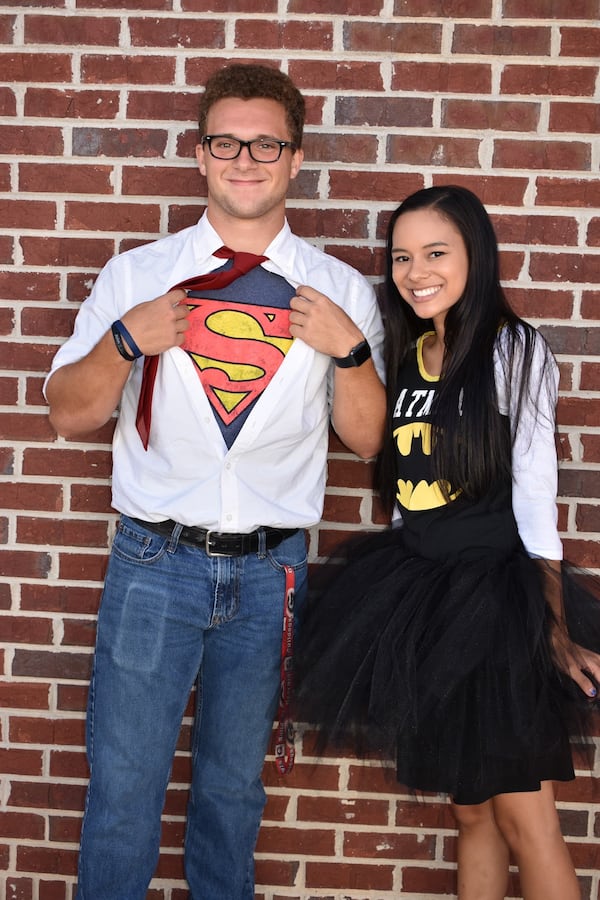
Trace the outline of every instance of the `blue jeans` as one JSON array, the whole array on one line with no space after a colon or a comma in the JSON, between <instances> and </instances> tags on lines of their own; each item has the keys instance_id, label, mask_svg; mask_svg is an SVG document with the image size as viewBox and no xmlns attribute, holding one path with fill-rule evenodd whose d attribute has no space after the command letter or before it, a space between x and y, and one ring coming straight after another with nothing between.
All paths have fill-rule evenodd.
<instances>
[{"instance_id":1,"label":"blue jeans","mask_svg":"<svg viewBox=\"0 0 600 900\"><path fill-rule=\"evenodd\" d=\"M192 753L193 775L188 810L185 846L185 871L193 900L251 900L254 896L254 850L266 795L260 778L279 696L280 662L285 585L284 564L296 571L296 600L301 604L306 592L306 549L303 531L285 540L275 549L241 557L208 557L203 549L178 543L180 525L166 539L122 516L114 542L98 618L97 642L88 706L87 739L90 776L81 841L77 900L144 900L159 857L160 819L182 718L193 686L197 680L197 705Z\"/></svg>"}]
</instances>

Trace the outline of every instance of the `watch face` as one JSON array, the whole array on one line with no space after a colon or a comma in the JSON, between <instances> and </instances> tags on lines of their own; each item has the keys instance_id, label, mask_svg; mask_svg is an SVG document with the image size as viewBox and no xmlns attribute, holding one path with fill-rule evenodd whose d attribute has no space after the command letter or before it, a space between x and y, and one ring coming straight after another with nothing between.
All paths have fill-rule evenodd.
<instances>
[{"instance_id":1,"label":"watch face","mask_svg":"<svg viewBox=\"0 0 600 900\"><path fill-rule=\"evenodd\" d=\"M358 367L371 357L371 350L368 341L364 340L351 350L348 356L340 358L335 357L333 358L336 365L343 368L350 367Z\"/></svg>"}]
</instances>

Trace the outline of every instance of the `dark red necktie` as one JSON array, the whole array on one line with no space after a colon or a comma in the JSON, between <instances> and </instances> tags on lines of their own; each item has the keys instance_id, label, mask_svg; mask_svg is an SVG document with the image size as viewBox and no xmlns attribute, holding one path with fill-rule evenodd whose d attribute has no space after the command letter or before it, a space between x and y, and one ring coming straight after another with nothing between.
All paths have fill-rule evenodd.
<instances>
[{"instance_id":1,"label":"dark red necktie","mask_svg":"<svg viewBox=\"0 0 600 900\"><path fill-rule=\"evenodd\" d=\"M224 259L233 259L233 264L231 268L219 270L187 279L173 286L170 290L181 288L186 291L218 289L224 288L238 278L265 261L267 257L245 252L235 252L226 247L222 247L212 255ZM152 411L152 400L156 376L158 368L159 355L145 357L144 362L143 374L136 419L136 426L145 449L147 450L149 441Z\"/></svg>"}]
</instances>

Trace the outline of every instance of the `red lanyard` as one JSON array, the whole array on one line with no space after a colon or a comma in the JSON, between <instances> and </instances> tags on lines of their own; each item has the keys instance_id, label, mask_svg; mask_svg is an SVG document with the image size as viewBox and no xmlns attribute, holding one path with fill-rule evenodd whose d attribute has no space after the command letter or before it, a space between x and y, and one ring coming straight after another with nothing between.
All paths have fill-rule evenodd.
<instances>
[{"instance_id":1,"label":"red lanyard","mask_svg":"<svg viewBox=\"0 0 600 900\"><path fill-rule=\"evenodd\" d=\"M295 572L290 566L284 566L285 572L285 593L282 635L280 677L280 696L278 717L279 721L275 751L275 761L280 774L285 775L291 773L294 763L295 752L294 743L294 723L290 716L290 706L293 684L293 652L295 585Z\"/></svg>"}]
</instances>

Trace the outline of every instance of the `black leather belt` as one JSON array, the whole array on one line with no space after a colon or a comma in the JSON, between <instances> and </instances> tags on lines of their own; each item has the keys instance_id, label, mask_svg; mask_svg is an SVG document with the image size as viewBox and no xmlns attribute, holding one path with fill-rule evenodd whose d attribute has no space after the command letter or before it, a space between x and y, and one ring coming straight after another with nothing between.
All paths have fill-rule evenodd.
<instances>
[{"instance_id":1,"label":"black leather belt","mask_svg":"<svg viewBox=\"0 0 600 900\"><path fill-rule=\"evenodd\" d=\"M264 549L272 549L279 545L283 540L297 533L298 529L280 529L268 527L262 527L250 533L222 533L208 530L193 526L183 526L179 538L182 543L203 548L208 556L240 556L258 552L261 536L264 535ZM139 519L131 518L134 522L147 529L163 536L170 537L177 523L171 519L154 523Z\"/></svg>"}]
</instances>

